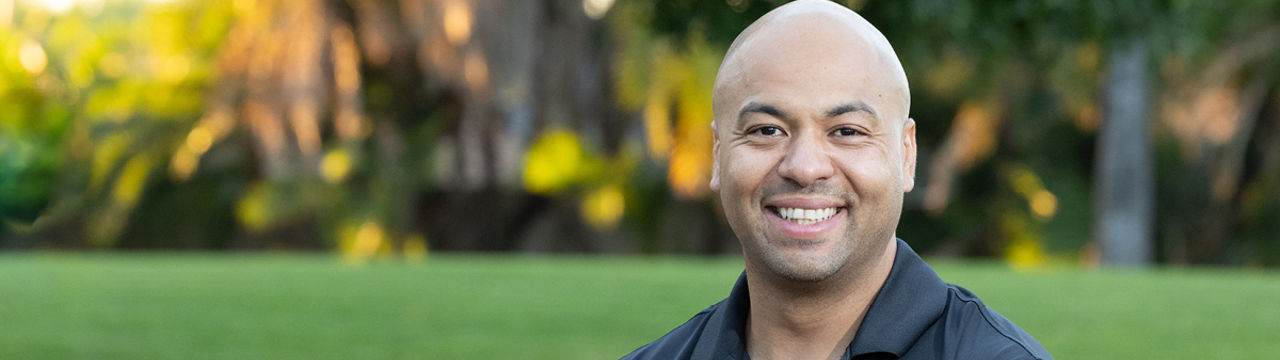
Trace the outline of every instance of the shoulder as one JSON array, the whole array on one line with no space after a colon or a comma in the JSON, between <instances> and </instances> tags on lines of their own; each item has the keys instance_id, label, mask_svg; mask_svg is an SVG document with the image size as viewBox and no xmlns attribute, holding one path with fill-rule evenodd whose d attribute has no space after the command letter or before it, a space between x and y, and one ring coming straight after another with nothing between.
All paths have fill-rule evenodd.
<instances>
[{"instance_id":1,"label":"shoulder","mask_svg":"<svg viewBox=\"0 0 1280 360\"><path fill-rule=\"evenodd\" d=\"M687 359L691 358L693 351L711 316L722 303L717 303L699 312L686 322L654 341L642 346L621 358L629 360L634 359L638 360L645 359Z\"/></svg>"},{"instance_id":2,"label":"shoulder","mask_svg":"<svg viewBox=\"0 0 1280 360\"><path fill-rule=\"evenodd\" d=\"M948 301L942 317L939 321L951 336L943 336L950 339L946 347L966 358L1005 359L1053 359L1047 350L1028 333L1006 318L981 302L976 295L965 288L948 283Z\"/></svg>"}]
</instances>

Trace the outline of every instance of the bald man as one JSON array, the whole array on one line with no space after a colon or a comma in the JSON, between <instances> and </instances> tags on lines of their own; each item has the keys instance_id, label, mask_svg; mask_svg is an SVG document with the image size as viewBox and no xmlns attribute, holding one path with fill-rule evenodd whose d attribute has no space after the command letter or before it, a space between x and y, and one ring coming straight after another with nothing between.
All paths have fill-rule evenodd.
<instances>
[{"instance_id":1,"label":"bald man","mask_svg":"<svg viewBox=\"0 0 1280 360\"><path fill-rule=\"evenodd\" d=\"M731 45L717 75L713 96L714 162L711 188L719 194L728 222L742 244L746 269L726 299L708 308L663 337L632 352L626 359L1052 359L1045 349L1022 329L986 306L969 290L942 281L896 233L905 192L913 189L916 158L915 122L908 116L910 97L906 76L890 44L877 29L854 12L825 0L801 0L776 8L748 27Z\"/></svg>"}]
</instances>

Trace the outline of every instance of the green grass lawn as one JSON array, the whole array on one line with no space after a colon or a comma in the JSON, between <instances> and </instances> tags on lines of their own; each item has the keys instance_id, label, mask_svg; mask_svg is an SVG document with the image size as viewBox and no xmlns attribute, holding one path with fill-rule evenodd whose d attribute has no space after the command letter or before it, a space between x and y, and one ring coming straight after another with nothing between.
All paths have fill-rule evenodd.
<instances>
[{"instance_id":1,"label":"green grass lawn","mask_svg":"<svg viewBox=\"0 0 1280 360\"><path fill-rule=\"evenodd\" d=\"M491 359L614 359L657 337L726 295L741 268L739 259L435 255L424 263L381 262L359 267L346 266L336 257L313 255L59 255L37 254L0 254L0 359ZM1032 333L1059 359L1128 358L1161 359L1262 359L1280 355L1280 274L1218 270L1109 271L1066 269L1016 272L995 264L934 262L943 279L971 288L988 304Z\"/></svg>"}]
</instances>

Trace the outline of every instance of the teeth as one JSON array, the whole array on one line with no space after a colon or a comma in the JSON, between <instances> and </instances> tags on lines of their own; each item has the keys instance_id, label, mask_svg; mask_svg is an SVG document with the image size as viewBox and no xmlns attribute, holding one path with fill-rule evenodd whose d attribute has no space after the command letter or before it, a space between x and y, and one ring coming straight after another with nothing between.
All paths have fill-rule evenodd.
<instances>
[{"instance_id":1,"label":"teeth","mask_svg":"<svg viewBox=\"0 0 1280 360\"><path fill-rule=\"evenodd\" d=\"M813 209L789 208L778 208L777 212L782 218L801 225L809 225L826 220L835 215L839 211L835 208Z\"/></svg>"}]
</instances>

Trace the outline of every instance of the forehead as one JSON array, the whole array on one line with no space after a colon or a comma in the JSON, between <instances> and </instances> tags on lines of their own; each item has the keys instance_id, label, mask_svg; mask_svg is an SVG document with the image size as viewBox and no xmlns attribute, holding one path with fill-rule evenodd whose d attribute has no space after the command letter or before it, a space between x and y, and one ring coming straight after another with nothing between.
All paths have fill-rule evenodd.
<instances>
[{"instance_id":1,"label":"forehead","mask_svg":"<svg viewBox=\"0 0 1280 360\"><path fill-rule=\"evenodd\" d=\"M744 33L725 60L717 78L715 103L717 117L730 115L748 101L784 101L796 106L822 107L854 101L863 102L875 108L884 116L905 118L907 95L904 75L891 48L869 23L855 21L827 14L799 14L770 22Z\"/></svg>"}]
</instances>

